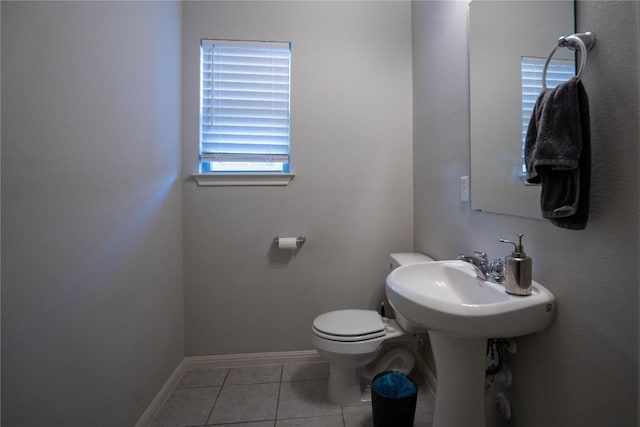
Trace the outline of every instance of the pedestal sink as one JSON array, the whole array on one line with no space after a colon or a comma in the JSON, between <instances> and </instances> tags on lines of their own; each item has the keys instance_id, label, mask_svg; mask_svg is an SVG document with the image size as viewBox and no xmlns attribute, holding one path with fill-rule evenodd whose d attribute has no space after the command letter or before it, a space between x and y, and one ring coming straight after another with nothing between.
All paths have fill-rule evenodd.
<instances>
[{"instance_id":1,"label":"pedestal sink","mask_svg":"<svg viewBox=\"0 0 640 427\"><path fill-rule=\"evenodd\" d=\"M532 294L528 296L518 296L507 294L502 285L477 279L474 266L462 261L451 260L411 264L397 268L388 275L386 282L386 294L401 326L407 330L415 330L420 327L428 331L435 361L438 381L433 427L463 426L484 427L484 391L486 340L490 338L509 338L525 335L543 330L552 322L555 305L555 299L552 293L537 282L533 282Z\"/></svg>"}]
</instances>

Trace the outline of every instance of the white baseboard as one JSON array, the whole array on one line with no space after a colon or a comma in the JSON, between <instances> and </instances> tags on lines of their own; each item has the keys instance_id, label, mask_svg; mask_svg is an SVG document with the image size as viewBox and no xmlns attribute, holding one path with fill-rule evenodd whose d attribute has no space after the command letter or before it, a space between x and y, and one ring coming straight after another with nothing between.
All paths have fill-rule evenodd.
<instances>
[{"instance_id":1,"label":"white baseboard","mask_svg":"<svg viewBox=\"0 0 640 427\"><path fill-rule=\"evenodd\" d=\"M156 396L152 401L135 425L135 427L145 427L149 426L166 400L173 391L181 378L185 370L184 358L177 366L167 380Z\"/></svg>"},{"instance_id":2,"label":"white baseboard","mask_svg":"<svg viewBox=\"0 0 640 427\"><path fill-rule=\"evenodd\" d=\"M228 368L248 366L291 363L310 362L319 362L323 360L315 350L303 351L260 353L202 356L194 356L184 357L167 380L156 396L152 401L134 427L145 427L149 426L166 400L176 387L183 375L185 371L193 369L214 368Z\"/></svg>"},{"instance_id":3,"label":"white baseboard","mask_svg":"<svg viewBox=\"0 0 640 427\"><path fill-rule=\"evenodd\" d=\"M432 394L435 395L437 387L437 380L433 372L422 357L418 356L416 359L416 366L419 372L421 373L426 384L429 388Z\"/></svg>"}]
</instances>

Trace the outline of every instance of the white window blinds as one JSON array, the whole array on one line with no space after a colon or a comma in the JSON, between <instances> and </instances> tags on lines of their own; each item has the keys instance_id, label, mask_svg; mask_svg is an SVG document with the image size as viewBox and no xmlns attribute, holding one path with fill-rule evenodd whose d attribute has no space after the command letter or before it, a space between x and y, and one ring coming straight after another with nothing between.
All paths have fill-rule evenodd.
<instances>
[{"instance_id":1,"label":"white window blinds","mask_svg":"<svg viewBox=\"0 0 640 427\"><path fill-rule=\"evenodd\" d=\"M290 119L290 44L277 42L257 42L201 40L200 158L201 172L289 172Z\"/></svg>"},{"instance_id":2,"label":"white window blinds","mask_svg":"<svg viewBox=\"0 0 640 427\"><path fill-rule=\"evenodd\" d=\"M529 121L537 99L542 89L542 74L546 58L526 57L521 57L521 70L522 120L522 171L521 176L526 176L526 167L524 161L524 147ZM562 83L567 81L575 75L575 60L552 59L548 66L546 78L547 88L553 88Z\"/></svg>"}]
</instances>

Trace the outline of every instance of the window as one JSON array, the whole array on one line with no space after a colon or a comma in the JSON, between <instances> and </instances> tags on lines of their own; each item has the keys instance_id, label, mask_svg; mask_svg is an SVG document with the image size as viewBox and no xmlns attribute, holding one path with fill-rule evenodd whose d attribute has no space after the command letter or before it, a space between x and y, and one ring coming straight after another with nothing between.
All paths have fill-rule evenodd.
<instances>
[{"instance_id":1,"label":"window","mask_svg":"<svg viewBox=\"0 0 640 427\"><path fill-rule=\"evenodd\" d=\"M542 75L546 58L526 57L521 57L521 83L522 105L522 164L521 177L523 180L526 175L526 168L524 156L524 149L527 130L531 115L537 99L542 89ZM547 68L546 81L547 88L553 88L560 84L565 82L575 75L575 60L551 59Z\"/></svg>"},{"instance_id":2,"label":"window","mask_svg":"<svg viewBox=\"0 0 640 427\"><path fill-rule=\"evenodd\" d=\"M289 173L290 156L290 43L207 40L201 41L200 142L200 173Z\"/></svg>"}]
</instances>

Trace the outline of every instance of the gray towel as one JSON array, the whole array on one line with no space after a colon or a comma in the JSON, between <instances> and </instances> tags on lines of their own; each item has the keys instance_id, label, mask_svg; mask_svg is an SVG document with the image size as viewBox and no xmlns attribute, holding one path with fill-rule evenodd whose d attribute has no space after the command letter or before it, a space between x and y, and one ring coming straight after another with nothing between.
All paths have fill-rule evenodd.
<instances>
[{"instance_id":1,"label":"gray towel","mask_svg":"<svg viewBox=\"0 0 640 427\"><path fill-rule=\"evenodd\" d=\"M590 152L590 131L588 98L583 84L574 77L567 82L560 85L553 89L545 89L538 98L531 117L525 141L525 160L527 171L527 183L542 184L541 199L542 217L549 219L553 224L564 228L578 230L586 228L589 210L590 172L591 157Z\"/></svg>"}]
</instances>

